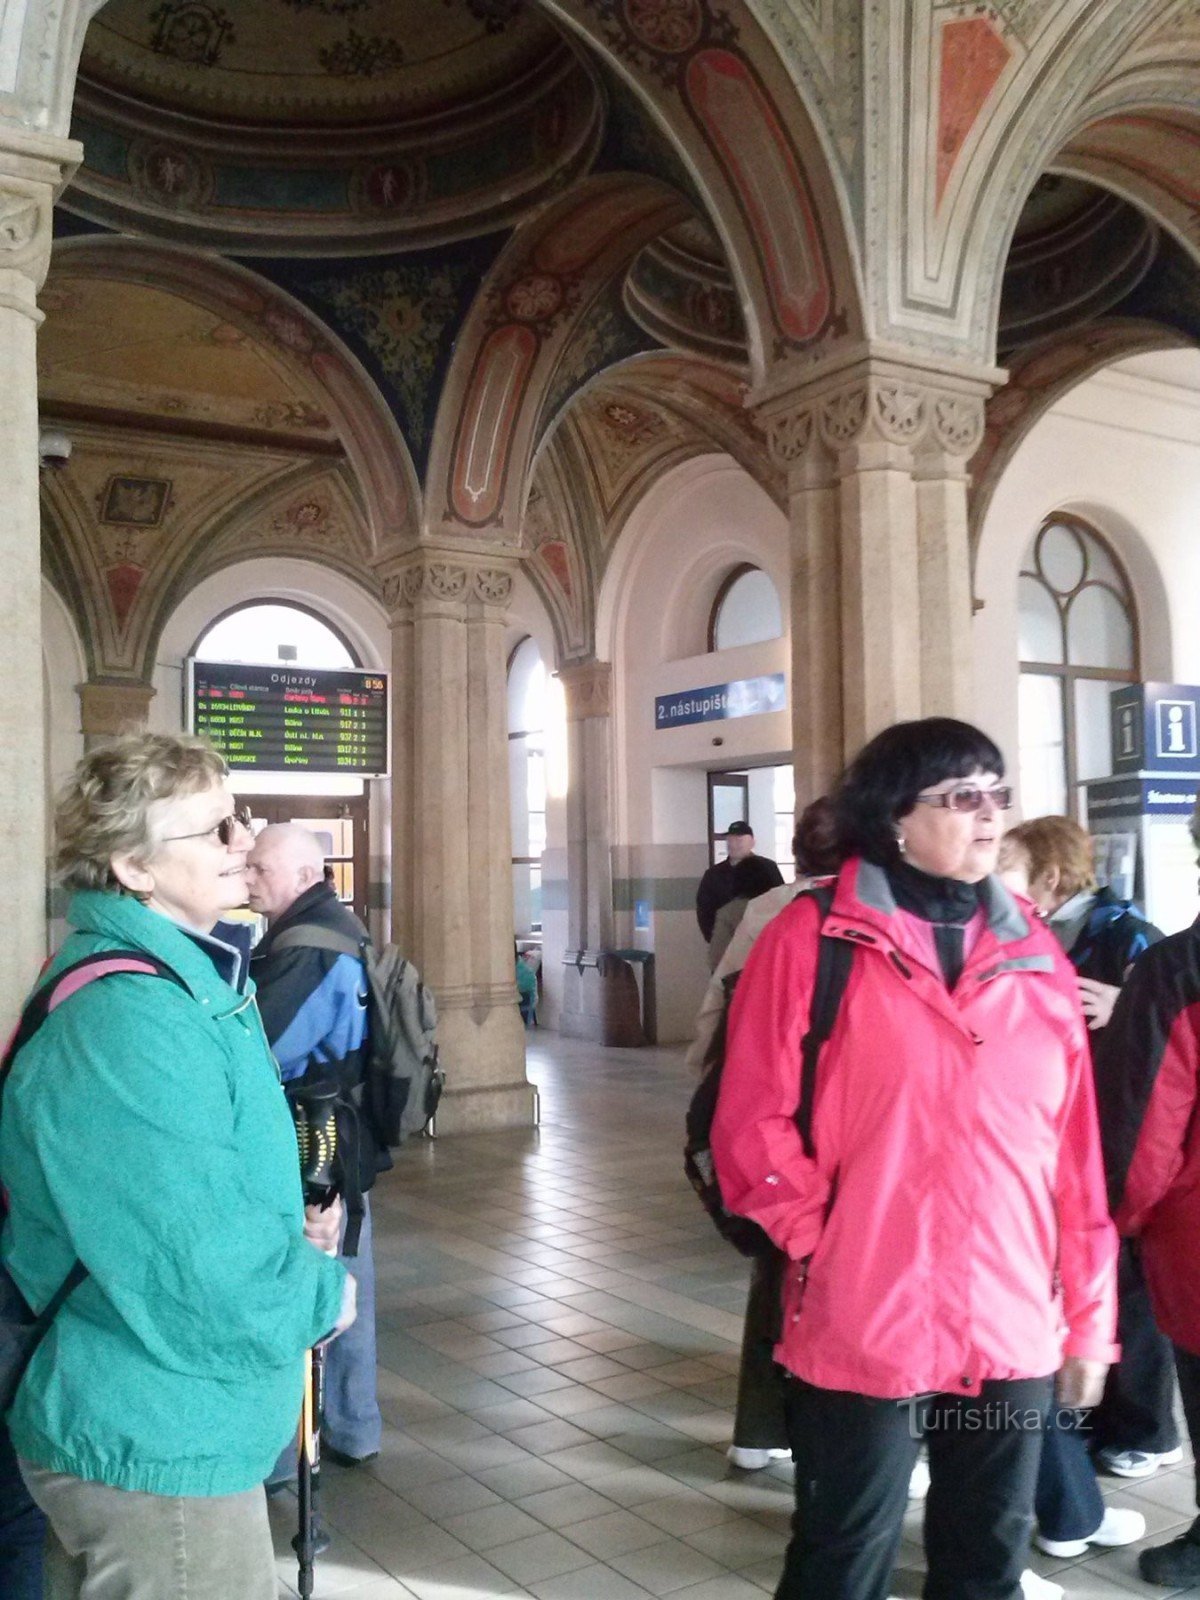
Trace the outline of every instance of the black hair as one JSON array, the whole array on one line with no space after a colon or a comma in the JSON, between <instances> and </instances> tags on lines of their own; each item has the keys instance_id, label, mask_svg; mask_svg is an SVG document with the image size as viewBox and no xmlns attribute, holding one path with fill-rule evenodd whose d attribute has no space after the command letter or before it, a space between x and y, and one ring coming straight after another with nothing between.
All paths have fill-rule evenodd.
<instances>
[{"instance_id":1,"label":"black hair","mask_svg":"<svg viewBox=\"0 0 1200 1600\"><path fill-rule=\"evenodd\" d=\"M951 778L966 778L978 770L1002 779L1006 769L1001 751L988 736L974 726L952 718L932 717L889 726L867 743L845 770L834 795L839 843L845 856L861 856L879 866L893 866L900 860L895 823L913 809L918 795L929 787Z\"/></svg>"}]
</instances>

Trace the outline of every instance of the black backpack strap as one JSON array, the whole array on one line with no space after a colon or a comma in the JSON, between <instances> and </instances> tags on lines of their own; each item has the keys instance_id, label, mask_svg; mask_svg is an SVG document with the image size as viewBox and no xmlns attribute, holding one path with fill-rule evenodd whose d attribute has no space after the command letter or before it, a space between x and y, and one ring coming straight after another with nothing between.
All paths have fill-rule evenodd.
<instances>
[{"instance_id":1,"label":"black backpack strap","mask_svg":"<svg viewBox=\"0 0 1200 1600\"><path fill-rule=\"evenodd\" d=\"M853 945L846 940L827 936L821 931L818 940L818 957L809 1017L809 1026L801 1042L801 1065L800 1094L795 1119L806 1157L816 1159L812 1131L818 1062L821 1049L832 1033L848 982L855 952ZM832 906L834 893L833 885L819 885L806 892L817 902L822 928Z\"/></svg>"},{"instance_id":2,"label":"black backpack strap","mask_svg":"<svg viewBox=\"0 0 1200 1600\"><path fill-rule=\"evenodd\" d=\"M304 948L321 950L353 956L365 962L370 948L370 940L365 937L355 939L349 935L315 924L301 924L285 929L270 940L271 951L295 948Z\"/></svg>"}]
</instances>

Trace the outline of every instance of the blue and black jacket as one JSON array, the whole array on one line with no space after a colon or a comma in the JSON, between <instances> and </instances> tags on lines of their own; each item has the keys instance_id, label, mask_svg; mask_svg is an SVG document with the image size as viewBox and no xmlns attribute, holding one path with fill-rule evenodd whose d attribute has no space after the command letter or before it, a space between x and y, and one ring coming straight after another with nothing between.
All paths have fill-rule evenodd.
<instances>
[{"instance_id":1,"label":"blue and black jacket","mask_svg":"<svg viewBox=\"0 0 1200 1600\"><path fill-rule=\"evenodd\" d=\"M1123 985L1130 966L1147 948L1163 939L1162 931L1143 917L1133 902L1118 900L1106 886L1097 891L1083 928L1067 953L1079 976L1119 987Z\"/></svg>"},{"instance_id":2,"label":"blue and black jacket","mask_svg":"<svg viewBox=\"0 0 1200 1600\"><path fill-rule=\"evenodd\" d=\"M297 1085L306 1077L314 1081L336 1079L346 1097L361 1109L361 1183L365 1190L390 1160L366 1119L360 1093L368 1058L368 990L363 964L357 957L332 951L293 945L276 950L275 945L281 934L300 925L321 927L358 941L367 940L367 932L356 916L340 903L333 887L321 882L303 893L272 925L251 956L251 970L266 1034L286 1085Z\"/></svg>"}]
</instances>

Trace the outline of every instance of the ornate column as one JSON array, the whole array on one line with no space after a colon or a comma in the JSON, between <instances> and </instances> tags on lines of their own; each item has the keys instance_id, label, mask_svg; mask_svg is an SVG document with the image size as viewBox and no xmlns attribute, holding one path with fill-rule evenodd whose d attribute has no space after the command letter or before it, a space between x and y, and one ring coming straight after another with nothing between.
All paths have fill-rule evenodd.
<instances>
[{"instance_id":1,"label":"ornate column","mask_svg":"<svg viewBox=\"0 0 1200 1600\"><path fill-rule=\"evenodd\" d=\"M6 864L6 935L0 955L0 1007L7 1030L46 951L46 842L42 800L45 778L41 596L36 329L43 318L35 300L49 265L52 201L83 155L78 143L3 130L0 134L0 472L5 488L4 516L0 524L0 621L5 687L0 703L0 844Z\"/></svg>"},{"instance_id":2,"label":"ornate column","mask_svg":"<svg viewBox=\"0 0 1200 1600\"><path fill-rule=\"evenodd\" d=\"M77 686L81 707L81 727L86 750L105 738L146 728L150 704L156 692L153 686L142 680L90 680Z\"/></svg>"},{"instance_id":3,"label":"ornate column","mask_svg":"<svg viewBox=\"0 0 1200 1600\"><path fill-rule=\"evenodd\" d=\"M893 721L936 713L968 715L971 697L969 546L966 515L967 461L981 439L984 400L994 377L929 369L873 354L815 378L800 389L762 403L772 456L787 469L792 543L792 705L798 806L826 790L844 760L875 732Z\"/></svg>"},{"instance_id":4,"label":"ornate column","mask_svg":"<svg viewBox=\"0 0 1200 1600\"><path fill-rule=\"evenodd\" d=\"M512 568L504 559L456 549L422 547L390 561L380 575L392 623L393 770L392 781L393 937L417 963L438 999L440 1052L447 1072L447 1090L438 1119L440 1133L531 1123L535 1093L525 1077L525 1041L515 993L504 648L505 607L512 590Z\"/></svg>"}]
</instances>

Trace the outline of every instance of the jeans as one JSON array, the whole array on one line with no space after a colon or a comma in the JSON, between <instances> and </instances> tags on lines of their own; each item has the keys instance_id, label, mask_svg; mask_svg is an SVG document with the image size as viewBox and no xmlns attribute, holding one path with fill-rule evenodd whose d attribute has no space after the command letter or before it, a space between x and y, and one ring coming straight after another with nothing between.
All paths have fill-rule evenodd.
<instances>
[{"instance_id":1,"label":"jeans","mask_svg":"<svg viewBox=\"0 0 1200 1600\"><path fill-rule=\"evenodd\" d=\"M276 1600L278 1590L272 1541L263 1492L260 1487L236 1494L201 1498L151 1495L51 1472L21 1462L26 1483L49 1521L46 1549L45 1600L235 1600Z\"/></svg>"},{"instance_id":2,"label":"jeans","mask_svg":"<svg viewBox=\"0 0 1200 1600\"><path fill-rule=\"evenodd\" d=\"M792 1534L775 1600L885 1600L902 1533L909 1477L923 1439L928 1449L931 1483L925 1511L925 1540L928 1570L923 1592L926 1600L1020 1600L1020 1575L1026 1563L1041 1442L1041 1421L1050 1400L1051 1378L985 1381L978 1397L943 1394L900 1402L820 1389L790 1377L785 1384L789 1434L796 1465L796 1508Z\"/></svg>"},{"instance_id":3,"label":"jeans","mask_svg":"<svg viewBox=\"0 0 1200 1600\"><path fill-rule=\"evenodd\" d=\"M46 1520L31 1497L21 1474L6 1425L0 1420L0 1596L5 1600L43 1600L43 1549L46 1533Z\"/></svg>"}]
</instances>

